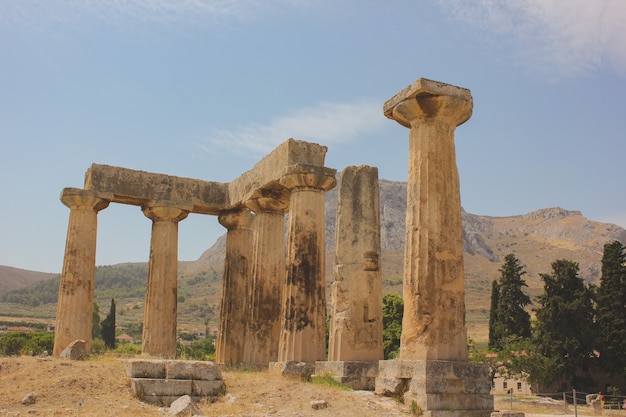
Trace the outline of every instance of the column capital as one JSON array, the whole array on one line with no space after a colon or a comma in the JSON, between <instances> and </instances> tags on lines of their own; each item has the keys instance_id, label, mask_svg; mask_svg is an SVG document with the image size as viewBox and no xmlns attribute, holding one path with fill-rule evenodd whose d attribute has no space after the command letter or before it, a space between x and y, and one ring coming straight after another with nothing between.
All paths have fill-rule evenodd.
<instances>
[{"instance_id":1,"label":"column capital","mask_svg":"<svg viewBox=\"0 0 626 417\"><path fill-rule=\"evenodd\" d=\"M282 171L280 178L279 183L291 191L304 188L318 189L323 191L327 191L335 187L336 183L336 170L334 169L318 166L302 164L295 164Z\"/></svg>"},{"instance_id":2,"label":"column capital","mask_svg":"<svg viewBox=\"0 0 626 417\"><path fill-rule=\"evenodd\" d=\"M472 116L473 100L469 89L421 78L388 100L383 107L385 116L396 121L407 128L411 128L415 123L434 122L444 122L456 126L462 124Z\"/></svg>"},{"instance_id":3,"label":"column capital","mask_svg":"<svg viewBox=\"0 0 626 417\"><path fill-rule=\"evenodd\" d=\"M141 207L145 216L154 221L163 221L178 222L186 218L192 209L192 206L184 207L166 202L160 202L156 201L145 204Z\"/></svg>"},{"instance_id":4,"label":"column capital","mask_svg":"<svg viewBox=\"0 0 626 417\"><path fill-rule=\"evenodd\" d=\"M270 189L261 189L253 195L251 199L245 202L246 207L256 213L263 212L285 212L289 206L290 194L288 190L281 186L277 186Z\"/></svg>"},{"instance_id":5,"label":"column capital","mask_svg":"<svg viewBox=\"0 0 626 417\"><path fill-rule=\"evenodd\" d=\"M82 208L87 208L92 209L97 212L103 209L107 208L113 198L113 193L105 193L73 188L64 188L61 193L60 198L62 203L71 209Z\"/></svg>"},{"instance_id":6,"label":"column capital","mask_svg":"<svg viewBox=\"0 0 626 417\"><path fill-rule=\"evenodd\" d=\"M253 215L248 209L244 208L237 208L221 212L218 217L218 220L220 224L229 230L242 229L248 228L251 224L253 219Z\"/></svg>"}]
</instances>

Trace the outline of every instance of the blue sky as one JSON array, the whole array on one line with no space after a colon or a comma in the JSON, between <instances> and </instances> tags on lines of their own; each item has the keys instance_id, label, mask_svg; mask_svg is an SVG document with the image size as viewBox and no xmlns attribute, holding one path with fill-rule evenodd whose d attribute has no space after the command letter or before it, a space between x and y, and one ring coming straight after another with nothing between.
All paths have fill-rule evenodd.
<instances>
[{"instance_id":1,"label":"blue sky","mask_svg":"<svg viewBox=\"0 0 626 417\"><path fill-rule=\"evenodd\" d=\"M85 172L92 162L215 181L231 181L289 137L328 145L326 165L333 168L364 164L378 166L380 178L406 181L408 130L383 116L382 103L421 76L470 89L474 100L474 116L456 131L457 158L460 176L462 204L469 213L504 217L556 206L581 211L586 218L626 226L626 133L626 3L622 0L479 0L471 1L279 0L138 0L118 1L0 0L0 237L0 264L48 272L61 272L69 210L58 199L63 187L82 187ZM99 214L97 265L148 260L151 222L134 206L112 205ZM224 231L215 217L192 215L180 223L179 259L196 260Z\"/></svg>"}]
</instances>

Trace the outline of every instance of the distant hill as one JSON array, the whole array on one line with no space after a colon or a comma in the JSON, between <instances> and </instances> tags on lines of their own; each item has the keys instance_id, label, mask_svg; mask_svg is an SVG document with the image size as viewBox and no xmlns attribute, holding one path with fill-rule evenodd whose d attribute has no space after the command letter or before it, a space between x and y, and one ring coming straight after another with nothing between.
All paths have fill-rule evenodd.
<instances>
[{"instance_id":1,"label":"distant hill","mask_svg":"<svg viewBox=\"0 0 626 417\"><path fill-rule=\"evenodd\" d=\"M468 320L484 321L488 314L491 282L498 277L505 254L514 253L529 273L524 277L528 285L528 292L533 298L542 292L543 286L539 273L551 273L551 263L558 259L567 259L580 263L580 276L590 282L596 282L600 275L603 245L616 240L626 244L626 230L618 226L586 219L580 212L556 208L541 209L527 214L505 217L494 217L462 213ZM179 262L179 324L191 325L208 319L215 324L215 313L219 307L225 251L225 236L222 236L195 261ZM406 183L380 180L380 194L383 291L401 293L405 231ZM96 280L96 295L103 303L111 297L128 299L126 307L120 299L118 312L126 315L128 320L141 320L142 297L145 292L145 278L147 262L99 267ZM22 270L0 265L0 299L9 291L25 287L37 281L46 281L58 275ZM327 286L332 282L334 237L337 191L332 190L326 194ZM32 300L32 293L55 292L42 283L30 292L11 293L13 300L17 295Z\"/></svg>"},{"instance_id":2,"label":"distant hill","mask_svg":"<svg viewBox=\"0 0 626 417\"><path fill-rule=\"evenodd\" d=\"M0 294L32 284L38 281L47 280L53 278L59 274L49 273L39 272L21 269L8 266L0 265Z\"/></svg>"}]
</instances>

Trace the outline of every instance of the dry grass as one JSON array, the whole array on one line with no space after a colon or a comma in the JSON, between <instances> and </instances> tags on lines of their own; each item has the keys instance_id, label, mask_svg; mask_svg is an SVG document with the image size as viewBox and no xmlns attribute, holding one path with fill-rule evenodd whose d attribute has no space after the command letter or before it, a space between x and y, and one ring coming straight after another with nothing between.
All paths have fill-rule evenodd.
<instances>
[{"instance_id":1,"label":"dry grass","mask_svg":"<svg viewBox=\"0 0 626 417\"><path fill-rule=\"evenodd\" d=\"M165 414L163 409L143 403L132 396L124 369L120 361L112 356L99 356L86 361L71 361L54 358L12 357L0 357L0 417L35 416L88 416L92 417L119 416L161 416ZM227 394L214 402L202 401L199 405L205 416L286 416L345 417L402 416L411 415L409 408L390 398L377 396L370 392L358 391L345 391L340 388L320 385L284 378L261 371L225 370L223 376L227 389ZM534 415L563 415L562 405L532 397L528 398L516 397L511 407L509 396L496 396L496 410L512 409ZM33 391L37 393L36 403L28 406L21 404L22 397ZM310 402L314 400L324 400L328 405L326 409L313 410ZM586 407L579 407L579 416L592 415L591 410ZM626 413L612 412L611 416L626 416ZM79 407L79 399L83 399L83 405ZM574 412L570 405L569 411L570 415Z\"/></svg>"}]
</instances>

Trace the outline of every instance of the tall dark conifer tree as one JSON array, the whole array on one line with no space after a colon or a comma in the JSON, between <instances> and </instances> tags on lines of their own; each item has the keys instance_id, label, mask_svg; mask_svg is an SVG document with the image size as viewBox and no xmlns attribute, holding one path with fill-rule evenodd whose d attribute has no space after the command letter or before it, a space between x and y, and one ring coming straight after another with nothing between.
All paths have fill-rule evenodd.
<instances>
[{"instance_id":1,"label":"tall dark conifer tree","mask_svg":"<svg viewBox=\"0 0 626 417\"><path fill-rule=\"evenodd\" d=\"M492 285L492 292L489 331L489 347L495 349L502 349L505 341L515 339L526 339L530 337L531 331L529 314L524 308L530 304L530 297L523 292L523 287L528 287L522 277L526 272L518 259L512 253L505 256L504 262L500 271L501 275L498 282L494 281Z\"/></svg>"},{"instance_id":2,"label":"tall dark conifer tree","mask_svg":"<svg viewBox=\"0 0 626 417\"><path fill-rule=\"evenodd\" d=\"M115 347L115 342L116 312L116 308L114 299L111 299L111 305L109 313L106 317L101 323L102 333L102 338L107 348L114 349Z\"/></svg>"},{"instance_id":3,"label":"tall dark conifer tree","mask_svg":"<svg viewBox=\"0 0 626 417\"><path fill-rule=\"evenodd\" d=\"M500 325L498 317L498 310L499 296L500 288L496 279L492 283L491 300L489 322L489 341L488 345L490 349L499 349L502 347L500 343L502 338L501 336Z\"/></svg>"},{"instance_id":4,"label":"tall dark conifer tree","mask_svg":"<svg viewBox=\"0 0 626 417\"><path fill-rule=\"evenodd\" d=\"M544 292L539 298L540 307L536 309L537 324L534 339L540 353L551 360L551 374L556 378L563 376L568 378L572 384L579 388L584 388L587 381L582 373L589 368L595 344L596 330L594 322L593 294L591 288L585 284L584 280L578 276L579 264L568 260L557 260L552 263L553 274L540 274L544 284Z\"/></svg>"},{"instance_id":5,"label":"tall dark conifer tree","mask_svg":"<svg viewBox=\"0 0 626 417\"><path fill-rule=\"evenodd\" d=\"M604 245L602 264L602 273L597 294L597 314L598 342L597 349L600 353L600 361L604 369L613 375L622 373L626 379L626 252L626 247L618 241Z\"/></svg>"}]
</instances>

